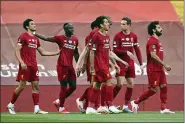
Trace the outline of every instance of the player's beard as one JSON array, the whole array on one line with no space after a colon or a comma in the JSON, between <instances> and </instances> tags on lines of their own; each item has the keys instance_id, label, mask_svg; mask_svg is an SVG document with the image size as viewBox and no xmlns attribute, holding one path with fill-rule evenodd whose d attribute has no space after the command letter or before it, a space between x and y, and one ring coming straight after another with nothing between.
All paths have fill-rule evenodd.
<instances>
[{"instance_id":1,"label":"player's beard","mask_svg":"<svg viewBox=\"0 0 185 124\"><path fill-rule=\"evenodd\" d=\"M161 31L157 31L155 32L158 37L162 35L162 31L160 32Z\"/></svg>"},{"instance_id":2,"label":"player's beard","mask_svg":"<svg viewBox=\"0 0 185 124\"><path fill-rule=\"evenodd\" d=\"M30 31L35 32L37 30L35 29L30 29Z\"/></svg>"}]
</instances>

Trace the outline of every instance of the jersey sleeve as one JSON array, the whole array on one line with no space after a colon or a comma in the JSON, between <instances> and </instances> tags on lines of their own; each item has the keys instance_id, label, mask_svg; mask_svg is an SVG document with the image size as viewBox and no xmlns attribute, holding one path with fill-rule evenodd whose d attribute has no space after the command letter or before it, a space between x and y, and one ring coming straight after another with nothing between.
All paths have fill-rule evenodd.
<instances>
[{"instance_id":1,"label":"jersey sleeve","mask_svg":"<svg viewBox=\"0 0 185 124\"><path fill-rule=\"evenodd\" d=\"M98 35L94 35L92 38L91 42L92 44L90 48L91 50L96 51L98 43L97 39L98 41Z\"/></svg>"},{"instance_id":2,"label":"jersey sleeve","mask_svg":"<svg viewBox=\"0 0 185 124\"><path fill-rule=\"evenodd\" d=\"M88 35L85 39L85 46L88 44L89 40L89 36Z\"/></svg>"},{"instance_id":3,"label":"jersey sleeve","mask_svg":"<svg viewBox=\"0 0 185 124\"><path fill-rule=\"evenodd\" d=\"M38 43L37 41L37 48L39 48L41 46L40 43L39 39L37 39Z\"/></svg>"},{"instance_id":4,"label":"jersey sleeve","mask_svg":"<svg viewBox=\"0 0 185 124\"><path fill-rule=\"evenodd\" d=\"M119 47L120 46L119 43L119 39L118 35L115 35L113 41L113 48Z\"/></svg>"},{"instance_id":5,"label":"jersey sleeve","mask_svg":"<svg viewBox=\"0 0 185 124\"><path fill-rule=\"evenodd\" d=\"M149 39L148 44L149 53L150 52L156 52L157 44L154 40Z\"/></svg>"},{"instance_id":6,"label":"jersey sleeve","mask_svg":"<svg viewBox=\"0 0 185 124\"><path fill-rule=\"evenodd\" d=\"M136 35L135 34L133 40L134 42L133 43L134 47L139 47L138 39Z\"/></svg>"},{"instance_id":7,"label":"jersey sleeve","mask_svg":"<svg viewBox=\"0 0 185 124\"><path fill-rule=\"evenodd\" d=\"M61 40L61 36L54 36L54 40L53 38L54 42L56 42L58 44L60 44Z\"/></svg>"},{"instance_id":8,"label":"jersey sleeve","mask_svg":"<svg viewBox=\"0 0 185 124\"><path fill-rule=\"evenodd\" d=\"M25 42L24 37L23 35L20 35L17 42L17 45L19 45L23 46Z\"/></svg>"}]
</instances>

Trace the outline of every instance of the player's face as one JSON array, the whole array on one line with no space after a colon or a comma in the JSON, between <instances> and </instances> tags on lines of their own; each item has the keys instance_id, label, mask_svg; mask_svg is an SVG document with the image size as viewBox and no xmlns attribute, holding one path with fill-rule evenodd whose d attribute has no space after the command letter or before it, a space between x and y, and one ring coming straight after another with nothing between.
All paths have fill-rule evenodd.
<instances>
[{"instance_id":1,"label":"player's face","mask_svg":"<svg viewBox=\"0 0 185 124\"><path fill-rule=\"evenodd\" d=\"M127 31L129 29L130 25L127 24L127 21L123 20L121 20L121 30L123 31Z\"/></svg>"},{"instance_id":2,"label":"player's face","mask_svg":"<svg viewBox=\"0 0 185 124\"><path fill-rule=\"evenodd\" d=\"M162 27L160 25L156 25L156 30L155 28L154 32L158 37L162 35Z\"/></svg>"},{"instance_id":3,"label":"player's face","mask_svg":"<svg viewBox=\"0 0 185 124\"><path fill-rule=\"evenodd\" d=\"M107 31L108 31L108 30L110 27L109 21L106 19L104 19L104 23L101 25L104 30Z\"/></svg>"},{"instance_id":4,"label":"player's face","mask_svg":"<svg viewBox=\"0 0 185 124\"><path fill-rule=\"evenodd\" d=\"M65 29L64 29L67 34L73 35L74 33L74 28L73 24L69 23L70 24L66 25Z\"/></svg>"},{"instance_id":5,"label":"player's face","mask_svg":"<svg viewBox=\"0 0 185 124\"><path fill-rule=\"evenodd\" d=\"M30 20L28 29L31 31L36 31L36 26L34 22L32 20L31 22Z\"/></svg>"}]
</instances>

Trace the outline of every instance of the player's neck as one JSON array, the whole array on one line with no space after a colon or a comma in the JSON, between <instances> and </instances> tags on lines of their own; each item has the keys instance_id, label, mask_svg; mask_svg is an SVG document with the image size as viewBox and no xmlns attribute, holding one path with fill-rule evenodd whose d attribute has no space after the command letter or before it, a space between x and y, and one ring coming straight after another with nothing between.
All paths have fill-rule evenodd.
<instances>
[{"instance_id":1,"label":"player's neck","mask_svg":"<svg viewBox=\"0 0 185 124\"><path fill-rule=\"evenodd\" d=\"M157 39L159 39L159 37L155 34L151 35Z\"/></svg>"},{"instance_id":2,"label":"player's neck","mask_svg":"<svg viewBox=\"0 0 185 124\"><path fill-rule=\"evenodd\" d=\"M121 31L124 33L122 34L129 35L131 31L129 30L125 31Z\"/></svg>"},{"instance_id":3,"label":"player's neck","mask_svg":"<svg viewBox=\"0 0 185 124\"><path fill-rule=\"evenodd\" d=\"M106 35L106 31L103 29L99 29L100 34L104 35L105 36Z\"/></svg>"},{"instance_id":4,"label":"player's neck","mask_svg":"<svg viewBox=\"0 0 185 124\"><path fill-rule=\"evenodd\" d=\"M34 36L32 31L28 30L27 32L30 36Z\"/></svg>"},{"instance_id":5,"label":"player's neck","mask_svg":"<svg viewBox=\"0 0 185 124\"><path fill-rule=\"evenodd\" d=\"M66 39L67 38L71 38L73 36L70 34L65 34Z\"/></svg>"}]
</instances>

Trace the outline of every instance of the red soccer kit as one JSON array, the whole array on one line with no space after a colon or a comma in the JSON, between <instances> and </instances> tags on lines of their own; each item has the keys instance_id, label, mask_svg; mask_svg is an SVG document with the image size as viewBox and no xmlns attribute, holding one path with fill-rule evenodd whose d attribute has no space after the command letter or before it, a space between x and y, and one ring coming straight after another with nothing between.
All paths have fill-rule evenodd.
<instances>
[{"instance_id":1,"label":"red soccer kit","mask_svg":"<svg viewBox=\"0 0 185 124\"><path fill-rule=\"evenodd\" d=\"M120 74L115 75L118 76L125 76L127 78L135 78L135 70L134 61L127 55L127 51L128 51L134 54L134 49L135 51L140 64L142 64L142 60L141 53L139 48L139 44L137 38L137 37L134 33L130 32L131 33L127 35L125 34L121 31L122 32L118 32L115 36L113 40L113 50L115 54L123 60L126 61L129 65L128 69L127 67L126 69L125 66L119 62L116 63L119 65L120 69Z\"/></svg>"},{"instance_id":2,"label":"red soccer kit","mask_svg":"<svg viewBox=\"0 0 185 124\"><path fill-rule=\"evenodd\" d=\"M109 71L109 60L110 44L110 38L107 34L105 35L104 35L99 32L97 32L92 38L92 50L96 51L95 52L94 60L95 74L96 72L95 79L94 77L95 82L104 82L112 78L112 77Z\"/></svg>"},{"instance_id":3,"label":"red soccer kit","mask_svg":"<svg viewBox=\"0 0 185 124\"><path fill-rule=\"evenodd\" d=\"M162 61L163 59L163 49L160 41L154 37L152 36L148 39L146 47L147 59L147 70L149 85L151 87L157 87L162 84L166 84L167 83L166 78L166 77L163 66L157 62L153 59L152 60L150 52L156 52L156 54Z\"/></svg>"},{"instance_id":4,"label":"red soccer kit","mask_svg":"<svg viewBox=\"0 0 185 124\"><path fill-rule=\"evenodd\" d=\"M58 59L57 66L58 79L59 81L63 80L68 81L76 81L76 76L75 71L73 67L73 60L74 52L76 48L77 46L78 48L78 38L74 36L73 36L70 38L65 37L64 35L59 35L61 36L54 36L54 42L56 42L61 50L60 55Z\"/></svg>"},{"instance_id":5,"label":"red soccer kit","mask_svg":"<svg viewBox=\"0 0 185 124\"><path fill-rule=\"evenodd\" d=\"M85 47L87 44L90 49L91 47L92 42L91 44L91 42L93 35L97 33L99 29L98 28L94 28L96 29L93 29L90 33L85 39ZM86 69L87 77L87 81L91 81L90 67L90 61L89 56L88 54L87 63Z\"/></svg>"},{"instance_id":6,"label":"red soccer kit","mask_svg":"<svg viewBox=\"0 0 185 124\"><path fill-rule=\"evenodd\" d=\"M17 81L18 81L22 80L31 82L32 81L39 81L39 73L37 65L36 56L36 50L39 46L40 48L40 43L38 38L36 36L32 36L30 35L26 32L22 34L21 34L18 39L17 45L21 45L22 47L20 52L21 56L22 59L27 66L27 69L25 70L22 69L20 65L19 66L18 74L16 80Z\"/></svg>"}]
</instances>

